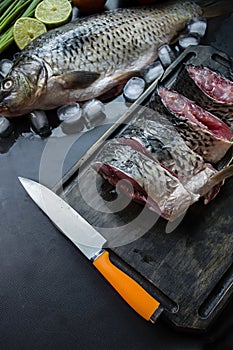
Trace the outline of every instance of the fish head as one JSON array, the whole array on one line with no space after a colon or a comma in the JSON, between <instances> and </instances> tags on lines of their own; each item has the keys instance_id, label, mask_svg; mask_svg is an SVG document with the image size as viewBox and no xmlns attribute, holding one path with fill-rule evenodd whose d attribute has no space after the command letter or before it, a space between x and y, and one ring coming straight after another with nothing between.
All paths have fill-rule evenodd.
<instances>
[{"instance_id":1,"label":"fish head","mask_svg":"<svg viewBox=\"0 0 233 350\"><path fill-rule=\"evenodd\" d=\"M0 91L0 114L6 117L11 117L20 115L24 113L24 107L26 102L29 98L30 94L30 85L27 79L24 75L18 74L18 72L14 72L9 75L2 81Z\"/></svg>"},{"instance_id":2,"label":"fish head","mask_svg":"<svg viewBox=\"0 0 233 350\"><path fill-rule=\"evenodd\" d=\"M43 82L41 82L41 73L43 69L35 62L32 64L27 64L23 66L18 65L14 65L11 70L8 74L2 81L0 87L0 115L7 117L13 117L23 115L27 113L36 108L36 103L39 97L43 86Z\"/></svg>"}]
</instances>

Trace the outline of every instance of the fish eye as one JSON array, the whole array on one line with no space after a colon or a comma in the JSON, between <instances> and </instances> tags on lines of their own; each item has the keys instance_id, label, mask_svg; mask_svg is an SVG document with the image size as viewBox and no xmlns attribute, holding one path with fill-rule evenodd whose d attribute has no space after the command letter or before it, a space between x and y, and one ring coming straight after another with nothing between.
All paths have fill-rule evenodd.
<instances>
[{"instance_id":1,"label":"fish eye","mask_svg":"<svg viewBox=\"0 0 233 350\"><path fill-rule=\"evenodd\" d=\"M13 87L14 83L12 79L8 79L4 81L3 84L3 89L6 90L11 90Z\"/></svg>"}]
</instances>

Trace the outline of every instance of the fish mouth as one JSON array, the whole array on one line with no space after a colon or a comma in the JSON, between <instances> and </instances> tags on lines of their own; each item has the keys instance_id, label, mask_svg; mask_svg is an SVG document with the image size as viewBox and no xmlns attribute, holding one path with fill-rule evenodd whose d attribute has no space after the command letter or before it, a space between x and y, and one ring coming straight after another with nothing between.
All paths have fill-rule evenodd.
<instances>
[{"instance_id":1,"label":"fish mouth","mask_svg":"<svg viewBox=\"0 0 233 350\"><path fill-rule=\"evenodd\" d=\"M9 111L9 107L2 103L0 105L0 114L3 114L4 115L6 111L7 113Z\"/></svg>"},{"instance_id":2,"label":"fish mouth","mask_svg":"<svg viewBox=\"0 0 233 350\"><path fill-rule=\"evenodd\" d=\"M7 118L16 117L21 115L23 114L18 113L18 110L13 108L12 107L7 105L7 104L3 102L1 103L0 104L0 115L1 115Z\"/></svg>"},{"instance_id":3,"label":"fish mouth","mask_svg":"<svg viewBox=\"0 0 233 350\"><path fill-rule=\"evenodd\" d=\"M229 127L221 120L209 112L200 107L184 96L174 91L167 89L163 87L158 88L158 93L164 105L172 114L177 116L181 118L184 118L197 125L202 129L207 131L216 137L228 141L232 141L233 133Z\"/></svg>"}]
</instances>

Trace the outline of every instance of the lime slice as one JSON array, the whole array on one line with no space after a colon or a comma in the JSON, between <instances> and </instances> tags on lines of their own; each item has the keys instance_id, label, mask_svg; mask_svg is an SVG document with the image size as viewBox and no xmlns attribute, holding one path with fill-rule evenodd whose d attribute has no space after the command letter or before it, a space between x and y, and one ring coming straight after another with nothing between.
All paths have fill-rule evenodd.
<instances>
[{"instance_id":1,"label":"lime slice","mask_svg":"<svg viewBox=\"0 0 233 350\"><path fill-rule=\"evenodd\" d=\"M69 21L70 16L72 11L72 7L70 2L67 0L43 0L42 2L37 5L35 12L35 17L40 21L44 23L49 26L55 27L63 24Z\"/></svg>"},{"instance_id":2,"label":"lime slice","mask_svg":"<svg viewBox=\"0 0 233 350\"><path fill-rule=\"evenodd\" d=\"M34 39L47 31L46 26L41 22L33 18L25 17L20 17L15 23L13 29L13 33L14 39L17 45L21 50Z\"/></svg>"}]
</instances>

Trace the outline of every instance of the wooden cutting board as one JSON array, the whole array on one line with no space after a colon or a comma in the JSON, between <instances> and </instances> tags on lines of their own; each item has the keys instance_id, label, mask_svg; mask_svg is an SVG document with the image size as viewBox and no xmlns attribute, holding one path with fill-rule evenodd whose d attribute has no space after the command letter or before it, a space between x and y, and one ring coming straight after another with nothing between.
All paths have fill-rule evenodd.
<instances>
[{"instance_id":1,"label":"wooden cutting board","mask_svg":"<svg viewBox=\"0 0 233 350\"><path fill-rule=\"evenodd\" d=\"M167 221L161 218L140 205L132 202L128 203L125 196L117 192L90 167L95 155L94 151L100 147L96 145L88 153L83 162L79 161L65 177L63 189L57 187L56 192L63 196L76 210L109 239L111 259L117 265L142 284L164 307L164 317L178 327L200 330L206 330L227 304L232 294L233 288L233 189L233 179L228 179L217 197L207 207L200 201L192 206L181 222L171 233L166 233L169 229ZM230 78L232 73L232 60L224 54L208 46L199 46L185 51L168 70L162 80L165 85L172 86L184 62L207 65L212 69L216 69ZM144 101L139 101L145 103L156 86L156 81L144 95ZM115 127L103 136L103 140L119 132L119 127ZM124 204L120 210L113 205L117 199ZM135 110L132 116L127 115L127 120L135 117Z\"/></svg>"}]
</instances>

